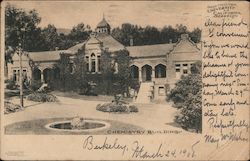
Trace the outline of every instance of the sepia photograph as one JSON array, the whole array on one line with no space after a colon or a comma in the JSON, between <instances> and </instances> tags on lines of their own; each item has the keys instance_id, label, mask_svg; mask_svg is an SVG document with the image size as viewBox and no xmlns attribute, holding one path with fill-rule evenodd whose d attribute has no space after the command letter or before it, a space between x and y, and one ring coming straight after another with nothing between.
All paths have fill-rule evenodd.
<instances>
[{"instance_id":1,"label":"sepia photograph","mask_svg":"<svg viewBox=\"0 0 250 161\"><path fill-rule=\"evenodd\" d=\"M5 130L5 134L46 134L131 134L180 133L184 131L196 133L201 132L201 49L201 27L199 23L195 24L187 23L194 16L201 19L201 15L193 15L198 13L188 13L195 6L186 7L179 17L171 16L179 13L169 13L168 6L161 2L148 2L143 6L138 1L132 9L131 4L127 3L95 2L28 2L9 2L5 7L5 77L4 84L5 90L4 115L7 119ZM164 16L159 22L151 21L152 16L148 15L148 10ZM67 11L67 18L77 15L76 19L66 20L63 12L59 12L57 5L63 6ZM135 12L132 18L126 17L126 8ZM184 8L173 3L171 7L175 7L177 11ZM75 9L76 3L81 3L82 7ZM97 11L93 9L95 3L99 4Z\"/></svg>"},{"instance_id":2,"label":"sepia photograph","mask_svg":"<svg viewBox=\"0 0 250 161\"><path fill-rule=\"evenodd\" d=\"M249 67L247 60L249 47L247 41L249 28L246 9L241 5L234 3L226 2L168 1L20 1L10 1L1 2L1 44L2 49L1 68L1 135L5 137L2 146L4 157L12 159L55 159L81 159L82 155L86 155L86 159L95 159L104 160L109 159L114 153L114 158L135 159L195 159L204 157L205 147L210 148L206 158L216 158L217 150L221 155L224 148L232 142L236 144L249 142L249 138L245 134L249 133L249 118L244 111L249 104L249 76L246 72ZM60 151L68 151L61 155L56 155ZM65 150L70 147L75 150L69 151ZM34 156L37 151L41 152Z\"/></svg>"}]
</instances>

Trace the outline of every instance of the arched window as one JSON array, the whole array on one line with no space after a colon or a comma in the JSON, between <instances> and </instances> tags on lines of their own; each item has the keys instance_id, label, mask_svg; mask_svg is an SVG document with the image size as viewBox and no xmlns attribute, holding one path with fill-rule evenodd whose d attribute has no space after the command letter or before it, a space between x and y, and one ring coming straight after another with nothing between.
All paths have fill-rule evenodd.
<instances>
[{"instance_id":1,"label":"arched window","mask_svg":"<svg viewBox=\"0 0 250 161\"><path fill-rule=\"evenodd\" d=\"M74 72L74 65L71 61L71 63L69 63L69 70L72 75Z\"/></svg>"},{"instance_id":2,"label":"arched window","mask_svg":"<svg viewBox=\"0 0 250 161\"><path fill-rule=\"evenodd\" d=\"M130 74L131 72L131 77L134 79L138 79L139 77L139 68L137 66L133 65L130 67L130 72L131 70Z\"/></svg>"},{"instance_id":3,"label":"arched window","mask_svg":"<svg viewBox=\"0 0 250 161\"><path fill-rule=\"evenodd\" d=\"M89 71L89 56L86 56L86 62L85 60L86 64L86 71Z\"/></svg>"},{"instance_id":4,"label":"arched window","mask_svg":"<svg viewBox=\"0 0 250 161\"><path fill-rule=\"evenodd\" d=\"M96 64L96 57L94 53L92 53L91 56L91 72L96 72L95 68Z\"/></svg>"},{"instance_id":5,"label":"arched window","mask_svg":"<svg viewBox=\"0 0 250 161\"><path fill-rule=\"evenodd\" d=\"M156 66L155 69L155 78L165 78L166 76L166 66L162 64L160 64Z\"/></svg>"},{"instance_id":6,"label":"arched window","mask_svg":"<svg viewBox=\"0 0 250 161\"><path fill-rule=\"evenodd\" d=\"M98 72L102 71L101 70L100 66L101 68L101 57L99 56L97 56L97 59L98 63L97 61L98 67Z\"/></svg>"}]
</instances>

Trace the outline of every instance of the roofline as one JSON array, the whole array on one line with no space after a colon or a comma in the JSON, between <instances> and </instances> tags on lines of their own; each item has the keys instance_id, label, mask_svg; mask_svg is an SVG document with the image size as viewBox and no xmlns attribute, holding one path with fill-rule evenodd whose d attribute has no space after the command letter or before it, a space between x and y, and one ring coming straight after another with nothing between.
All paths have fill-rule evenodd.
<instances>
[{"instance_id":1,"label":"roofline","mask_svg":"<svg viewBox=\"0 0 250 161\"><path fill-rule=\"evenodd\" d=\"M137 57L129 56L133 59L146 58L155 58L164 57L165 59L166 55L155 55L153 56L135 56ZM166 54L167 54L167 53L166 52Z\"/></svg>"}]
</instances>

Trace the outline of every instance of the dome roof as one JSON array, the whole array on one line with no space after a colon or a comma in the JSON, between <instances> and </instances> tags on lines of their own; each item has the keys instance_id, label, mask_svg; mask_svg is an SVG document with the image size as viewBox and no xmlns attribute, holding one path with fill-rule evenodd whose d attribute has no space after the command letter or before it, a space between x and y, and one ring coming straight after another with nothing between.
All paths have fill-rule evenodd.
<instances>
[{"instance_id":1,"label":"dome roof","mask_svg":"<svg viewBox=\"0 0 250 161\"><path fill-rule=\"evenodd\" d=\"M106 27L110 28L110 26L105 19L104 17L101 22L98 23L97 28L102 28Z\"/></svg>"}]
</instances>

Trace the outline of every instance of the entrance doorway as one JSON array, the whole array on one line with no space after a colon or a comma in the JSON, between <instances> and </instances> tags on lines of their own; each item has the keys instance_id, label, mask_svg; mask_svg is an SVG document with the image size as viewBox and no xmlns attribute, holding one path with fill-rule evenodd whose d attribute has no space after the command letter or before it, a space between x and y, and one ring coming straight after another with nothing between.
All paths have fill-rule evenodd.
<instances>
[{"instance_id":1,"label":"entrance doorway","mask_svg":"<svg viewBox=\"0 0 250 161\"><path fill-rule=\"evenodd\" d=\"M142 81L151 81L152 79L152 67L148 65L144 65L142 68Z\"/></svg>"}]
</instances>

